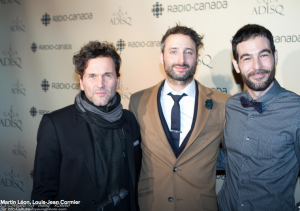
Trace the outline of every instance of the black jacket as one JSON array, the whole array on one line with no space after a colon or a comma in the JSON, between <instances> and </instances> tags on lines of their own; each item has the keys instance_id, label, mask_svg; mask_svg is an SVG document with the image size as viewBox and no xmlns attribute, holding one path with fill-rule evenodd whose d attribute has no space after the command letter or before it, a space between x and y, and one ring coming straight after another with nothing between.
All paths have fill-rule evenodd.
<instances>
[{"instance_id":1,"label":"black jacket","mask_svg":"<svg viewBox=\"0 0 300 211\"><path fill-rule=\"evenodd\" d=\"M71 105L43 116L39 128L37 138L37 145L34 166L33 188L31 198L36 201L45 200L58 201L62 200L67 201L80 201L80 204L70 206L68 210L87 210L92 211L97 209L96 201L98 196L97 192L95 164L94 145L89 130L88 125L77 112L75 105ZM123 127L126 139L126 147L128 155L128 163L130 182L130 191L129 191L131 210L134 211L138 209L136 198L136 186L138 179L141 163L140 133L138 124L133 114L126 110L122 110L125 117L125 122ZM136 140L140 141L138 145L137 144Z\"/></svg>"}]
</instances>

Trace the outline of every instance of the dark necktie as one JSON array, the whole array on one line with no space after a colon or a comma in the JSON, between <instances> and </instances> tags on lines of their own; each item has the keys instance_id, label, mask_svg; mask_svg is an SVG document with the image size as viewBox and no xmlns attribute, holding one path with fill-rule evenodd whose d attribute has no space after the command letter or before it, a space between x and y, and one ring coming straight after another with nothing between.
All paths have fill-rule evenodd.
<instances>
[{"instance_id":1,"label":"dark necktie","mask_svg":"<svg viewBox=\"0 0 300 211\"><path fill-rule=\"evenodd\" d=\"M181 131L180 130L180 107L179 102L183 96L186 96L186 94L178 95L174 95L170 93L167 95L169 95L173 98L174 104L171 111L171 132L172 138L177 150L179 147L179 140Z\"/></svg>"},{"instance_id":2,"label":"dark necktie","mask_svg":"<svg viewBox=\"0 0 300 211\"><path fill-rule=\"evenodd\" d=\"M261 114L263 113L262 107L262 103L261 102L257 102L253 101L255 102L250 101L246 98L242 96L240 98L241 105L245 108L249 107L253 107L255 110Z\"/></svg>"}]
</instances>

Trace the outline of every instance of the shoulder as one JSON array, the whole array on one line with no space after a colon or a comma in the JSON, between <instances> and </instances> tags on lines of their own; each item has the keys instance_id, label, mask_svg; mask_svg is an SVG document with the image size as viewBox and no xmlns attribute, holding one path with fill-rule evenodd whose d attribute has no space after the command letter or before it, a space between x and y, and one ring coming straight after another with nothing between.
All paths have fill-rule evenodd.
<instances>
[{"instance_id":1,"label":"shoulder","mask_svg":"<svg viewBox=\"0 0 300 211\"><path fill-rule=\"evenodd\" d=\"M291 91L287 90L283 88L281 88L281 91L278 97L280 101L281 100L284 100L282 101L289 102L300 103L300 96L297 94Z\"/></svg>"},{"instance_id":2,"label":"shoulder","mask_svg":"<svg viewBox=\"0 0 300 211\"><path fill-rule=\"evenodd\" d=\"M136 92L135 93L131 95L130 100L131 101L140 101L141 98L146 95L150 95L151 94L153 90L157 85L150 87L146 89Z\"/></svg>"},{"instance_id":3,"label":"shoulder","mask_svg":"<svg viewBox=\"0 0 300 211\"><path fill-rule=\"evenodd\" d=\"M244 92L240 93L234 95L227 100L226 105L232 104L238 102L236 101L240 101L240 98Z\"/></svg>"},{"instance_id":4,"label":"shoulder","mask_svg":"<svg viewBox=\"0 0 300 211\"><path fill-rule=\"evenodd\" d=\"M221 92L214 89L206 88L211 92L210 96L216 101L221 103L222 102L224 103L232 96L226 93L222 92Z\"/></svg>"},{"instance_id":5,"label":"shoulder","mask_svg":"<svg viewBox=\"0 0 300 211\"><path fill-rule=\"evenodd\" d=\"M232 97L228 94L223 92L218 91L214 89L209 88L203 85L199 82L196 80L195 80L198 85L199 92L204 92L207 96L208 97L210 98L215 102L221 103L225 104L228 99L228 98Z\"/></svg>"},{"instance_id":6,"label":"shoulder","mask_svg":"<svg viewBox=\"0 0 300 211\"><path fill-rule=\"evenodd\" d=\"M43 118L44 119L48 117L49 118L55 121L64 121L68 119L71 119L72 116L74 120L74 114L76 114L76 109L73 103L72 105L71 105L67 106L63 108L56 110L48 114L45 114Z\"/></svg>"}]
</instances>

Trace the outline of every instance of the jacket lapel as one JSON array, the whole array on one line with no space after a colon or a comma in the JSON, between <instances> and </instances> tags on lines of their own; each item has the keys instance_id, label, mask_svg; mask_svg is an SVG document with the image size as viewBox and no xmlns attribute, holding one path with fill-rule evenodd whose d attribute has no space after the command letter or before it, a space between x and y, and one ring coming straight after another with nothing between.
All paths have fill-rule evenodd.
<instances>
[{"instance_id":1,"label":"jacket lapel","mask_svg":"<svg viewBox=\"0 0 300 211\"><path fill-rule=\"evenodd\" d=\"M185 148L178 158L178 160L193 143L200 134L207 120L211 110L206 108L205 105L205 101L210 98L208 96L211 92L209 89L202 85L197 81L195 80L197 82L198 86L199 93L198 98L198 107L196 120L194 128L192 133L185 147Z\"/></svg>"},{"instance_id":2,"label":"jacket lapel","mask_svg":"<svg viewBox=\"0 0 300 211\"><path fill-rule=\"evenodd\" d=\"M76 110L75 112L74 125L73 131L74 139L76 139L77 143L82 151L88 170L92 178L95 185L97 184L96 181L95 159L95 156L93 144L93 140L87 123L81 118L77 112Z\"/></svg>"},{"instance_id":3,"label":"jacket lapel","mask_svg":"<svg viewBox=\"0 0 300 211\"><path fill-rule=\"evenodd\" d=\"M174 154L172 149L169 143L165 133L159 116L157 104L158 99L157 98L159 88L162 82L159 83L159 84L155 86L151 93L149 95L145 95L144 100L147 100L147 98L149 99L146 106L147 112L146 112L148 116L151 121L152 125L153 126L155 131L159 136L161 140L172 154Z\"/></svg>"}]
</instances>

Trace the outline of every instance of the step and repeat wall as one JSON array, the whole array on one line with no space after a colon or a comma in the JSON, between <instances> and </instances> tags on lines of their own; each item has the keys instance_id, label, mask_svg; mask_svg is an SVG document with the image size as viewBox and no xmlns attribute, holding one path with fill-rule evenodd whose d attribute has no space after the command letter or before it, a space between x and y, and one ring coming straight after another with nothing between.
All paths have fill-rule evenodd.
<instances>
[{"instance_id":1,"label":"step and repeat wall","mask_svg":"<svg viewBox=\"0 0 300 211\"><path fill-rule=\"evenodd\" d=\"M276 71L276 78L282 86L300 95L299 71L300 43L299 11L300 5L300 0L158 0L88 0L84 1L74 0L0 0L0 150L0 200L30 200L33 181L33 165L35 153L37 129L43 115L73 103L75 96L79 91L79 82L72 63L72 57L83 45L92 40L107 41L114 43L117 47L122 59L121 72L121 85L119 90L124 108L128 108L130 95L135 92L146 88L155 85L165 77L163 66L159 63L160 41L167 29L178 23L195 29L199 34L204 35L204 46L200 52L199 63L195 77L199 81L206 86L233 95L242 91L243 86L232 70L231 40L236 31L244 25L250 23L262 24L273 33L275 43L279 56L279 61ZM217 179L216 191L219 191L225 176L220 174ZM295 192L296 201L300 201L300 185L298 180Z\"/></svg>"}]
</instances>

